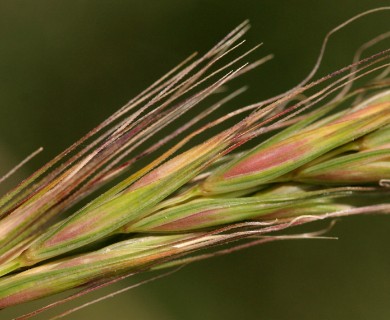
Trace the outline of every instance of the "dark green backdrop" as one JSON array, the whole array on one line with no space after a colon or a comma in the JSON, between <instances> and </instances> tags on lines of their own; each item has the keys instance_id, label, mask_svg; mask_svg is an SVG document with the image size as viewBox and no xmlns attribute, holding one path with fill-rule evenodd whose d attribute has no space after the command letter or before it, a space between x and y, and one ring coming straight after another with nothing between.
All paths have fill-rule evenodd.
<instances>
[{"instance_id":1,"label":"dark green backdrop","mask_svg":"<svg viewBox=\"0 0 390 320\"><path fill-rule=\"evenodd\" d=\"M250 84L250 91L241 99L242 104L271 96L297 83L311 69L326 31L359 12L390 3L377 0L282 0L239 1L235 0L168 0L88 1L84 0L42 1L0 0L0 174L40 145L45 146L45 152L27 166L15 177L20 179L59 152L122 105L134 95L195 50L205 51L236 25L249 17L253 26L246 38L251 45L265 42L258 56L273 52L276 57L272 62L245 77L245 82ZM269 244L231 255L191 265L175 274L74 314L69 319L243 319L378 319L390 319L390 255L388 250L390 223L389 217L360 217L341 221L331 233L341 238L337 241L300 241ZM331 42L320 73L324 74L349 63L357 46L389 29L389 13L380 13L363 19L338 34ZM21 306L0 313L2 320L25 311ZM122 283L129 286L131 280Z\"/></svg>"}]
</instances>

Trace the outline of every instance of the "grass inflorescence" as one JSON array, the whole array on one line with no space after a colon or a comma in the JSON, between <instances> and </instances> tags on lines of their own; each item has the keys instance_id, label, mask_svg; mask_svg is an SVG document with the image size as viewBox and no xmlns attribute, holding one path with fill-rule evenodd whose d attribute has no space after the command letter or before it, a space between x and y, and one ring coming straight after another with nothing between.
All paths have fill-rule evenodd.
<instances>
[{"instance_id":1,"label":"grass inflorescence","mask_svg":"<svg viewBox=\"0 0 390 320\"><path fill-rule=\"evenodd\" d=\"M243 46L241 39L249 27L248 21L241 24L204 55L198 58L193 55L136 97L93 130L0 199L0 307L4 308L80 286L96 284L136 272L172 267L259 243L297 237L314 237L319 234L283 235L272 233L313 221L357 214L389 213L390 145L390 81L388 77L390 49L363 59L359 57L363 49L383 40L383 36L363 46L353 64L317 80L312 79L321 61L328 37L355 18L329 32L318 61L310 75L296 87L273 98L247 106L201 125L213 112L243 92L244 87L211 102L187 123L180 122L180 117L223 92L227 83L269 60L270 55L251 63L244 62L253 49L247 51L234 58L228 58ZM238 117L237 123L211 136L208 130ZM199 250L230 243L232 248L205 254L195 252ZM156 142L153 138L161 131L174 124L172 131ZM76 211L75 205L92 195L92 200ZM109 181L119 182L96 195ZM256 141L256 147L246 148L247 141ZM244 239L246 243L232 243Z\"/></svg>"}]
</instances>

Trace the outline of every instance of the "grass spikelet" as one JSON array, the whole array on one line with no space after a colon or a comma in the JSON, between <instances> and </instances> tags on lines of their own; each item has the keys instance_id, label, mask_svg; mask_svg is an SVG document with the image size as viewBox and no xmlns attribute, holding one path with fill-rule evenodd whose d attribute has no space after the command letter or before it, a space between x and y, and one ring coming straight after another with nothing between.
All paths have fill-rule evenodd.
<instances>
[{"instance_id":1,"label":"grass spikelet","mask_svg":"<svg viewBox=\"0 0 390 320\"><path fill-rule=\"evenodd\" d=\"M321 62L328 36L361 16L390 8L370 10L353 18L331 31L325 39L318 61L307 78L294 88L273 98L247 106L207 123L198 124L224 104L244 92L242 88L227 94L217 102L208 102L208 98L219 94L227 83L269 60L270 55L251 63L244 62L257 47L237 54L238 58L228 58L242 48L241 38L250 27L246 20L203 56L191 56L58 156L0 199L0 309L85 285L93 285L132 273L172 267L268 241L321 236L322 232L302 235L282 235L273 233L314 221L358 214L389 213L390 147L390 81L388 77L390 49L372 55L324 77L311 81ZM209 107L201 111L188 123L180 124L178 120L202 102L209 103ZM212 136L207 131L235 117L240 117L236 123ZM149 144L154 136L170 125L178 123L177 127L162 140ZM231 249L204 254L197 251L231 243ZM74 206L91 194L95 197L77 211ZM103 192L101 188L118 176L113 186ZM234 242L243 238L248 242L234 246ZM372 41L364 45L362 50L376 43ZM247 141L253 141L254 147L247 147ZM195 137L204 142L194 144ZM381 35L377 41L388 37ZM365 84L355 83L365 79Z\"/></svg>"},{"instance_id":2,"label":"grass spikelet","mask_svg":"<svg viewBox=\"0 0 390 320\"><path fill-rule=\"evenodd\" d=\"M261 145L259 147L252 150L210 177L203 185L204 190L208 193L222 193L251 188L267 183L277 181L285 174L300 167L322 155L369 133L388 124L390 120L389 101L377 103L377 99L382 100L384 95L380 94L379 98L374 97L372 102L369 106L348 114L325 125L312 130L304 130L278 143L274 143L265 147ZM388 93L385 96L387 99Z\"/></svg>"}]
</instances>

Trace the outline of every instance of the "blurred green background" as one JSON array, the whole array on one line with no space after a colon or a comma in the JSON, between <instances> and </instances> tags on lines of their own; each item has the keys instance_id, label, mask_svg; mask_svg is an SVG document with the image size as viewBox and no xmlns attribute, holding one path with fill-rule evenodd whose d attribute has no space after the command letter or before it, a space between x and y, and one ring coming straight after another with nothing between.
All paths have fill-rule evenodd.
<instances>
[{"instance_id":1,"label":"blurred green background","mask_svg":"<svg viewBox=\"0 0 390 320\"><path fill-rule=\"evenodd\" d=\"M314 63L325 32L361 11L389 4L389 1L367 0L278 1L268 0L248 1L220 0L88 1L84 0L50 1L0 0L0 175L38 147L45 146L45 152L22 169L2 190L43 164L113 112L133 96L194 51L204 52L247 17L251 20L252 28L246 38L250 45L265 42L257 57L273 52L276 59L244 77L251 89L240 100L239 106L272 96L294 85L306 75ZM388 249L390 238L389 217L353 217L338 223L330 234L341 237L338 241L312 240L274 243L191 265L174 274L73 314L69 319L225 319L390 319L390 255ZM348 64L358 46L389 28L389 13L378 13L362 19L339 33L332 39L320 71L321 75ZM30 310L39 304L32 303L2 311L0 317L6 319ZM137 279L129 279L112 288L91 296L95 297L133 283ZM78 304L67 304L65 309ZM48 312L43 319L54 313Z\"/></svg>"}]
</instances>

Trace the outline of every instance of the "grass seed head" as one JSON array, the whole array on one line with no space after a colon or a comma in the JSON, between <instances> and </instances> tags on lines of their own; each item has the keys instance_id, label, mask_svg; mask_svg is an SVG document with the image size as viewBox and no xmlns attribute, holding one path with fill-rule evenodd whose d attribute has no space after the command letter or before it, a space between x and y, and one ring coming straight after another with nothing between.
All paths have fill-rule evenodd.
<instances>
[{"instance_id":1,"label":"grass seed head","mask_svg":"<svg viewBox=\"0 0 390 320\"><path fill-rule=\"evenodd\" d=\"M214 65L239 48L243 42L236 44L249 27L245 21L202 57L192 57L160 79L76 143L0 199L0 308L24 302L127 273L161 268L203 259L211 255L192 255L195 251L243 239L255 239L253 244L288 238L293 236L272 236L268 234L308 222L327 218L377 212L390 213L387 181L390 177L390 90L386 71L375 83L350 91L354 81L389 67L389 50L364 59L309 84L321 61L327 39L334 32L355 19L378 9L357 16L330 32L326 38L317 64L307 78L296 87L274 98L248 106L197 128L192 126L244 90L238 90L217 102L152 146L144 147L149 139L208 97L217 93L225 84L268 59L233 67L253 50L247 52L216 70ZM114 178L131 170L121 181L74 213L73 206ZM247 111L252 112L232 126L211 137L205 138L205 131ZM257 139L258 145L250 150L231 153L251 139ZM132 165L148 155L153 159L135 172ZM202 137L204 142L190 147L193 137ZM265 141L260 140L262 133L274 133ZM235 68L223 76L219 75L230 67ZM333 101L325 100L338 92ZM166 145L174 140L173 148ZM152 157L157 150L160 155Z\"/></svg>"}]
</instances>

